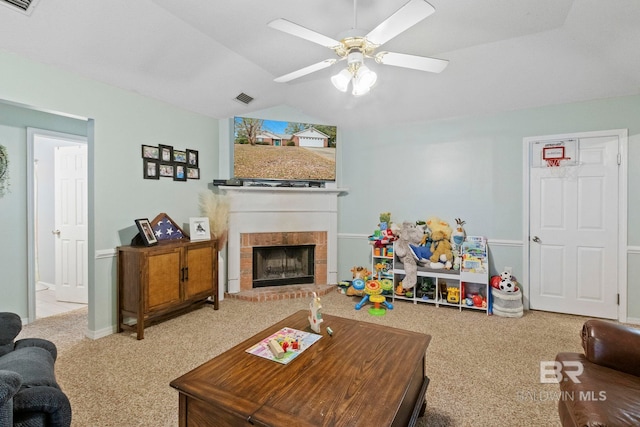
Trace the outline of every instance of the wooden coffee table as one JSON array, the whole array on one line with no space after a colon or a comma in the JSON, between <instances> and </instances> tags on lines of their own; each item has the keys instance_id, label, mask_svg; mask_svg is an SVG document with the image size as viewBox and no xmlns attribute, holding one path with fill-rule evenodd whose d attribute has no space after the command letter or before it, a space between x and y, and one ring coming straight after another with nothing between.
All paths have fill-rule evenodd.
<instances>
[{"instance_id":1,"label":"wooden coffee table","mask_svg":"<svg viewBox=\"0 0 640 427\"><path fill-rule=\"evenodd\" d=\"M171 382L171 386L179 391L179 408L180 426L304 426L413 426L426 409L425 396L429 380L425 373L425 356L431 337L427 335L329 315L323 315L322 338L289 363L285 365L248 353L245 350L284 327L310 331L307 319L308 311L299 311ZM333 337L326 334L326 325L333 329Z\"/></svg>"}]
</instances>

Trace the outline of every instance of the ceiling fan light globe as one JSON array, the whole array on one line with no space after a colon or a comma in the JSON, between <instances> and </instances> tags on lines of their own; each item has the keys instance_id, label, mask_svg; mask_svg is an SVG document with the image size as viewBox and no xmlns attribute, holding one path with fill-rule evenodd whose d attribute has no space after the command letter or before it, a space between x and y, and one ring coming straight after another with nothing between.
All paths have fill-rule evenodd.
<instances>
[{"instance_id":1,"label":"ceiling fan light globe","mask_svg":"<svg viewBox=\"0 0 640 427\"><path fill-rule=\"evenodd\" d=\"M353 89L352 90L352 95L356 97L362 96L368 94L370 91L370 87L368 87L364 85L360 85L356 84L354 79Z\"/></svg>"},{"instance_id":2,"label":"ceiling fan light globe","mask_svg":"<svg viewBox=\"0 0 640 427\"><path fill-rule=\"evenodd\" d=\"M370 90L372 85L375 80L372 83L371 79L366 78L366 74L364 80L362 77L356 76L353 80L352 87L353 85L352 94L355 96L361 96L367 94Z\"/></svg>"},{"instance_id":3,"label":"ceiling fan light globe","mask_svg":"<svg viewBox=\"0 0 640 427\"><path fill-rule=\"evenodd\" d=\"M346 92L350 81L352 76L348 69L343 69L343 70L331 77L331 81L334 86L337 89L342 92Z\"/></svg>"},{"instance_id":4,"label":"ceiling fan light globe","mask_svg":"<svg viewBox=\"0 0 640 427\"><path fill-rule=\"evenodd\" d=\"M374 85L377 80L377 74L364 65L362 65L358 70L355 80L357 80L357 84L360 86L364 86L370 88Z\"/></svg>"}]
</instances>

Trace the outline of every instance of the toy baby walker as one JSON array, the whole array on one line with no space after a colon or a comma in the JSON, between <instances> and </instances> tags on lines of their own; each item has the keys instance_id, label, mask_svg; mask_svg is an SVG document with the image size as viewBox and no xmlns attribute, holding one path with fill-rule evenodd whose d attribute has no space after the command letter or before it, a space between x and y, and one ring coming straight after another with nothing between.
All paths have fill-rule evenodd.
<instances>
[{"instance_id":1,"label":"toy baby walker","mask_svg":"<svg viewBox=\"0 0 640 427\"><path fill-rule=\"evenodd\" d=\"M355 307L356 310L360 310L369 300L375 305L369 308L368 313L375 316L383 316L386 312L386 310L380 306L383 305L389 309L393 309L393 305L387 302L385 297L382 293L383 289L378 280L369 280L366 284L364 290L365 294L362 300Z\"/></svg>"}]
</instances>

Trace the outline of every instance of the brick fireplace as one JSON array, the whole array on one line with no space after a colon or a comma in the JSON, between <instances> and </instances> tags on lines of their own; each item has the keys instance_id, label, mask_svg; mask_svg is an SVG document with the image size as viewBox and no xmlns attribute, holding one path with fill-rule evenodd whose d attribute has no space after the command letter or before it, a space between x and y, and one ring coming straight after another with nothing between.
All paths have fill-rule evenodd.
<instances>
[{"instance_id":1,"label":"brick fireplace","mask_svg":"<svg viewBox=\"0 0 640 427\"><path fill-rule=\"evenodd\" d=\"M314 283L306 286L326 287L337 284L337 215L338 195L345 190L333 188L313 188L245 186L236 187L222 186L218 190L228 196L230 204L228 236L226 258L226 292L228 296L243 294L253 289L253 246L301 245L315 245L314 269L315 273ZM297 296L307 296L304 290L300 295L300 285L288 285L260 289L283 288L292 288Z\"/></svg>"},{"instance_id":2,"label":"brick fireplace","mask_svg":"<svg viewBox=\"0 0 640 427\"><path fill-rule=\"evenodd\" d=\"M240 291L245 291L253 289L254 257L253 251L255 247L270 247L304 245L315 245L314 256L314 284L327 284L327 232L278 232L244 233L240 233Z\"/></svg>"}]
</instances>

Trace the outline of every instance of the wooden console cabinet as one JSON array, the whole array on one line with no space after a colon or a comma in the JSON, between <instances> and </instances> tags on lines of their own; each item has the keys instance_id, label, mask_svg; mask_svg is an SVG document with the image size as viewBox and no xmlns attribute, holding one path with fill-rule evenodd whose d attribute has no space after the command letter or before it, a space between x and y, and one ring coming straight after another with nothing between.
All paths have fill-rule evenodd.
<instances>
[{"instance_id":1,"label":"wooden console cabinet","mask_svg":"<svg viewBox=\"0 0 640 427\"><path fill-rule=\"evenodd\" d=\"M118 246L118 330L131 329L137 331L137 339L144 339L144 326L198 305L212 300L216 311L219 307L218 288L218 253L216 240L190 242L186 240L162 241L152 247L126 246ZM135 318L135 325L130 321Z\"/></svg>"}]
</instances>

